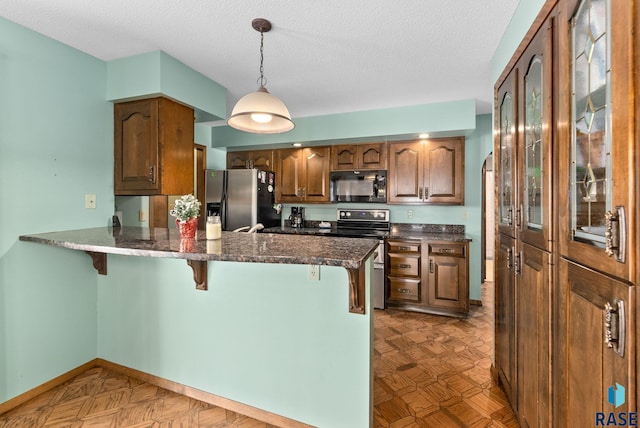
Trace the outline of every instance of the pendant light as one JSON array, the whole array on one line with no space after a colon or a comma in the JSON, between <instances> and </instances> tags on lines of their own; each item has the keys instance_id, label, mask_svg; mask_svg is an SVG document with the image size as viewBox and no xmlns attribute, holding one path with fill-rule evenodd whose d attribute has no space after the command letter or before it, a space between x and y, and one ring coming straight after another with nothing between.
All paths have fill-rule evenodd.
<instances>
[{"instance_id":1,"label":"pendant light","mask_svg":"<svg viewBox=\"0 0 640 428\"><path fill-rule=\"evenodd\" d=\"M239 100L233 109L230 117L227 122L229 126L239 130L252 133L263 134L280 133L289 131L294 128L288 109L280 99L269 93L265 87L266 81L263 74L263 37L265 32L269 32L272 28L270 21L262 18L257 18L252 21L252 26L255 30L260 32L261 37L260 50L260 76L258 80L259 84L257 91L246 95Z\"/></svg>"}]
</instances>

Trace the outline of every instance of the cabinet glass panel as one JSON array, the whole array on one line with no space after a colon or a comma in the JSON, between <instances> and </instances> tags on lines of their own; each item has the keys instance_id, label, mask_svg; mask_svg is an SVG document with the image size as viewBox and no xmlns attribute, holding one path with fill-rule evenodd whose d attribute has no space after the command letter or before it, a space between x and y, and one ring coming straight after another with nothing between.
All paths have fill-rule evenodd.
<instances>
[{"instance_id":1,"label":"cabinet glass panel","mask_svg":"<svg viewBox=\"0 0 640 428\"><path fill-rule=\"evenodd\" d=\"M500 108L500 206L500 223L506 225L512 225L513 183L513 163L512 154L514 127L513 121L514 111L513 99L511 93L506 93L503 98Z\"/></svg>"},{"instance_id":2,"label":"cabinet glass panel","mask_svg":"<svg viewBox=\"0 0 640 428\"><path fill-rule=\"evenodd\" d=\"M543 189L542 185L544 172L542 160L543 146L542 134L543 116L543 96L542 89L543 65L540 57L535 57L532 61L525 77L525 121L524 125L525 165L524 197L526 224L529 229L542 229L543 219L543 209L542 205Z\"/></svg>"},{"instance_id":3,"label":"cabinet glass panel","mask_svg":"<svg viewBox=\"0 0 640 428\"><path fill-rule=\"evenodd\" d=\"M611 188L610 81L610 39L608 35L609 2L604 0L584 0L580 4L572 21L572 154L571 181L571 215L573 239L602 247L605 240L605 213L611 209Z\"/></svg>"}]
</instances>

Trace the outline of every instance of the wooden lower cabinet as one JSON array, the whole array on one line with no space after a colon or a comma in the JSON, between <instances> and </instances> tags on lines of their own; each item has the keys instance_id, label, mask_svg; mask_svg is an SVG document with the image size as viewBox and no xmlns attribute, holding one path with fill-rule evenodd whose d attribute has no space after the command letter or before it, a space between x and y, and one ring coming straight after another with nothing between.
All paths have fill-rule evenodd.
<instances>
[{"instance_id":1,"label":"wooden lower cabinet","mask_svg":"<svg viewBox=\"0 0 640 428\"><path fill-rule=\"evenodd\" d=\"M468 242L434 242L388 239L386 243L386 306L408 310L445 315L465 315L469 309L468 280L468 265L467 260Z\"/></svg>"},{"instance_id":2,"label":"wooden lower cabinet","mask_svg":"<svg viewBox=\"0 0 640 428\"><path fill-rule=\"evenodd\" d=\"M551 401L551 256L548 252L526 244L522 244L517 261L519 265L515 283L517 305L516 320L517 360L517 393L518 413L522 427L552 427Z\"/></svg>"},{"instance_id":3,"label":"wooden lower cabinet","mask_svg":"<svg viewBox=\"0 0 640 428\"><path fill-rule=\"evenodd\" d=\"M466 256L467 252L467 245L446 243L430 243L428 246L429 250L428 261L429 265L428 272L428 303L429 307L456 313L466 314L469 310L468 267Z\"/></svg>"},{"instance_id":4,"label":"wooden lower cabinet","mask_svg":"<svg viewBox=\"0 0 640 428\"><path fill-rule=\"evenodd\" d=\"M515 394L516 378L516 327L515 272L513 268L513 261L516 250L515 245L515 239L507 235L500 234L496 243L495 280L495 367L496 376L503 387L507 397L514 408L517 404L517 398Z\"/></svg>"},{"instance_id":5,"label":"wooden lower cabinet","mask_svg":"<svg viewBox=\"0 0 640 428\"><path fill-rule=\"evenodd\" d=\"M559 297L558 342L554 388L557 420L562 422L562 426L573 427L596 426L596 412L615 413L637 411L636 392L636 347L635 338L636 306L635 287L561 258L560 265ZM617 384L624 387L624 403L617 407L607 401L609 388L618 388ZM608 304L614 308L609 321L614 342L610 348L606 342L608 326L607 313Z\"/></svg>"}]
</instances>

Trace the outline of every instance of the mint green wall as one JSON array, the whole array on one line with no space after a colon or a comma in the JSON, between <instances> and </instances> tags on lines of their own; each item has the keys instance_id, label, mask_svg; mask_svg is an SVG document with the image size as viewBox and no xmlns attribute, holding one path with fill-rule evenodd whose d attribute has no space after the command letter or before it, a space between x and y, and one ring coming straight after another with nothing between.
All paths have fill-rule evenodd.
<instances>
[{"instance_id":1,"label":"mint green wall","mask_svg":"<svg viewBox=\"0 0 640 428\"><path fill-rule=\"evenodd\" d=\"M0 319L0 403L95 358L97 347L96 331L97 327L96 313L97 279L89 257L82 252L51 248L17 241L21 234L107 225L113 210L113 136L112 105L105 100L106 67L103 62L0 18ZM97 209L84 209L85 193L97 194Z\"/></svg>"},{"instance_id":2,"label":"mint green wall","mask_svg":"<svg viewBox=\"0 0 640 428\"><path fill-rule=\"evenodd\" d=\"M235 130L227 126L212 128L212 139L213 147L236 147L258 145L355 139L380 138L380 136L407 136L414 139L417 134L425 132L438 133L448 133L455 130L456 135L461 135L475 128L475 100L461 100L450 102L338 114L300 118L294 118L295 127L292 131L282 134L257 135Z\"/></svg>"},{"instance_id":3,"label":"mint green wall","mask_svg":"<svg viewBox=\"0 0 640 428\"><path fill-rule=\"evenodd\" d=\"M161 51L156 51L131 57L111 61L107 63L107 81L106 96L108 100L113 101L135 98L143 98L152 95L163 94L193 107L198 121L206 121L226 118L226 89Z\"/></svg>"},{"instance_id":4,"label":"mint green wall","mask_svg":"<svg viewBox=\"0 0 640 428\"><path fill-rule=\"evenodd\" d=\"M368 291L366 315L349 314L347 272L344 268L321 266L320 281L308 281L308 265L246 264L227 262L209 262L209 291L195 290L191 270L184 260L132 257L109 255L109 276L98 278L98 355L108 360L317 426L340 428L369 427L372 391L366 389L370 385L372 332L371 295ZM372 266L370 259L367 265L367 288Z\"/></svg>"},{"instance_id":5,"label":"mint green wall","mask_svg":"<svg viewBox=\"0 0 640 428\"><path fill-rule=\"evenodd\" d=\"M524 1L520 1L500 42L491 61L491 82L495 83L503 71L516 49L531 26L537 15L544 5L547 0L528 0Z\"/></svg>"}]
</instances>

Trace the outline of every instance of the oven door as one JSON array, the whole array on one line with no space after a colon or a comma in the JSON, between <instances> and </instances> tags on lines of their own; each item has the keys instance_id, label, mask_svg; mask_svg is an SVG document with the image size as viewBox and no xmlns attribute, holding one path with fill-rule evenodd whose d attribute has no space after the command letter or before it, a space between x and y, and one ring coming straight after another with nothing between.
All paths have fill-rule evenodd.
<instances>
[{"instance_id":1,"label":"oven door","mask_svg":"<svg viewBox=\"0 0 640 428\"><path fill-rule=\"evenodd\" d=\"M330 173L330 193L332 202L345 202L386 203L386 171L380 170L374 171L343 171Z\"/></svg>"}]
</instances>

